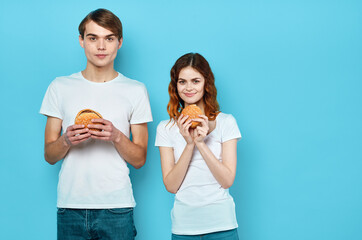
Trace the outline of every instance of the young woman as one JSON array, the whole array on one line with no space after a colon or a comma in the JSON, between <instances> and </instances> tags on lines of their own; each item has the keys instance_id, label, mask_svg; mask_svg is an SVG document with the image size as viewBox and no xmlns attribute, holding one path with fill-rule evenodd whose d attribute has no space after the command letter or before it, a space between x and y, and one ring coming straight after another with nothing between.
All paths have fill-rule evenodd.
<instances>
[{"instance_id":1,"label":"young woman","mask_svg":"<svg viewBox=\"0 0 362 240\"><path fill-rule=\"evenodd\" d=\"M241 138L240 132L233 116L219 111L219 106L215 96L217 92L214 83L214 76L208 63L204 57L196 53L188 53L179 58L171 69L171 81L169 85L170 100L167 107L170 120L162 121L158 126L155 146L159 146L163 178L164 183L168 191L175 194L175 202L171 213L172 223L172 239L201 239L214 239L231 240L238 239L234 200L229 193L228 189L233 183L236 171L237 153L237 140ZM196 104L202 111L204 115L199 115L200 118L192 119L181 114L181 110L191 104ZM198 121L201 125L195 128L190 128L192 121Z\"/></svg>"}]
</instances>

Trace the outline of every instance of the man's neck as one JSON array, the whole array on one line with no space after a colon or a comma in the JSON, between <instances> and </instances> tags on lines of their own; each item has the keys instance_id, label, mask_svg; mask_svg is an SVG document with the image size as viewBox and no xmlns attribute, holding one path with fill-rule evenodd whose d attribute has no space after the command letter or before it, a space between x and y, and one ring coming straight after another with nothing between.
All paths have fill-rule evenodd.
<instances>
[{"instance_id":1,"label":"man's neck","mask_svg":"<svg viewBox=\"0 0 362 240\"><path fill-rule=\"evenodd\" d=\"M87 66L85 70L82 71L82 74L84 78L90 81L95 82L99 82L99 83L103 82L107 82L111 80L112 80L118 76L118 72L112 67L108 68L96 68Z\"/></svg>"}]
</instances>

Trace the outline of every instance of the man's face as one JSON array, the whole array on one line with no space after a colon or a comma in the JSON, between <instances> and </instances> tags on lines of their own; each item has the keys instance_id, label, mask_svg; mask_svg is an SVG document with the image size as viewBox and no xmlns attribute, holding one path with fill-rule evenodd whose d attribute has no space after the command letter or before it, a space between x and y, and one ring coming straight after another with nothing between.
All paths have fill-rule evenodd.
<instances>
[{"instance_id":1,"label":"man's face","mask_svg":"<svg viewBox=\"0 0 362 240\"><path fill-rule=\"evenodd\" d=\"M87 64L95 67L100 68L113 67L114 60L116 57L118 49L122 46L122 39L119 41L117 36L109 30L100 26L94 22L90 21L85 25L84 40L80 35L79 37L80 45L84 48L85 54L87 58Z\"/></svg>"}]
</instances>

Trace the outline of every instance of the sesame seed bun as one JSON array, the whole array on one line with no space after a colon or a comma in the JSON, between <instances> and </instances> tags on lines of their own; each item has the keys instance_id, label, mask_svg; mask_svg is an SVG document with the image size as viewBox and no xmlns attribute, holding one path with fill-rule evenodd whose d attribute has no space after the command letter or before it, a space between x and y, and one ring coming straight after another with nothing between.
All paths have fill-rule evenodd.
<instances>
[{"instance_id":1,"label":"sesame seed bun","mask_svg":"<svg viewBox=\"0 0 362 240\"><path fill-rule=\"evenodd\" d=\"M99 123L92 123L91 120L93 119L97 119L102 118L102 115L95 111L90 109L82 109L77 115L75 119L75 124L80 125L84 125L86 129L88 126L88 124L101 124ZM91 130L98 131L102 131L99 129L89 129Z\"/></svg>"},{"instance_id":2,"label":"sesame seed bun","mask_svg":"<svg viewBox=\"0 0 362 240\"><path fill-rule=\"evenodd\" d=\"M203 114L201 110L197 105L193 104L191 105L189 105L182 110L181 114L189 116L189 118L193 119L200 118L198 115L202 115ZM200 125L202 124L199 122L192 121L192 126L191 124L190 128L195 128Z\"/></svg>"}]
</instances>

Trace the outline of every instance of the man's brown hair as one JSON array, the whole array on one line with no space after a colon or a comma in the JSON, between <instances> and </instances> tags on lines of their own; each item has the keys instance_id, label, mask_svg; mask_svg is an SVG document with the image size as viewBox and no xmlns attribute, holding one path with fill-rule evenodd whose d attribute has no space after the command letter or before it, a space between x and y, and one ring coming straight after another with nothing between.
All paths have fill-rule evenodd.
<instances>
[{"instance_id":1,"label":"man's brown hair","mask_svg":"<svg viewBox=\"0 0 362 240\"><path fill-rule=\"evenodd\" d=\"M123 35L122 34L122 24L119 18L114 14L110 11L106 9L98 9L91 12L83 19L78 28L79 32L80 36L81 34L82 39L84 39L85 26L88 22L93 21L100 26L109 30L113 33L118 37L118 40L122 39Z\"/></svg>"}]
</instances>

